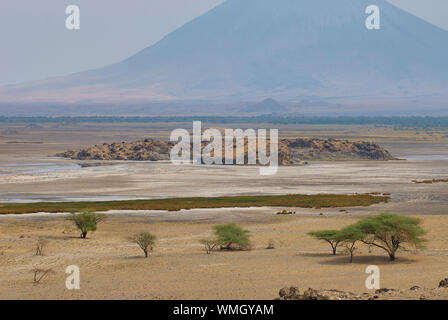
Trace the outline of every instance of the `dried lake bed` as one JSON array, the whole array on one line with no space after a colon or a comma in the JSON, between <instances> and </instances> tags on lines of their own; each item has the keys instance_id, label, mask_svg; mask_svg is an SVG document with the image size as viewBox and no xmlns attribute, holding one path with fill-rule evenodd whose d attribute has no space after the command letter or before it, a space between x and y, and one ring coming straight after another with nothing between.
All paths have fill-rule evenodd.
<instances>
[{"instance_id":1,"label":"dried lake bed","mask_svg":"<svg viewBox=\"0 0 448 320\"><path fill-rule=\"evenodd\" d=\"M109 165L80 168L77 161L53 158L29 159L21 159L27 168L28 172L11 172L0 177L0 202L74 201L97 201L184 197L207 197L241 195L266 195L334 193L338 194L378 192L391 194L391 201L387 204L375 205L385 211L412 214L443 214L448 211L448 190L446 183L416 184L412 180L424 180L436 178L448 178L448 160L426 160L416 159L393 161L316 161L303 166L280 167L277 174L273 176L260 176L258 167L236 166L177 166L167 162L133 162L123 161ZM369 210L361 207L360 211Z\"/></svg>"}]
</instances>

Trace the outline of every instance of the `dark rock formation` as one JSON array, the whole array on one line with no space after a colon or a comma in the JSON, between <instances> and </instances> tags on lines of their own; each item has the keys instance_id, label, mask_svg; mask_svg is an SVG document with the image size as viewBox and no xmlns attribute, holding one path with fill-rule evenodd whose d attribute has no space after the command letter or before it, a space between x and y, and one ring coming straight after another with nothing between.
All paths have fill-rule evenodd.
<instances>
[{"instance_id":1,"label":"dark rock formation","mask_svg":"<svg viewBox=\"0 0 448 320\"><path fill-rule=\"evenodd\" d=\"M390 153L373 142L363 142L365 141L352 142L345 140L306 138L299 138L295 139L284 139L279 142L279 165L288 165L301 164L308 160L390 160L394 159ZM117 143L98 145L78 151L69 151L55 155L67 158L81 160L127 160L148 161L169 160L170 150L177 143L152 139L146 139L142 141ZM245 152L247 161L247 146Z\"/></svg>"},{"instance_id":2,"label":"dark rock formation","mask_svg":"<svg viewBox=\"0 0 448 320\"><path fill-rule=\"evenodd\" d=\"M448 288L448 278L447 278L440 281L438 288L423 288L417 285L412 286L411 288L406 290L382 288L377 290L359 294L337 290L318 290L310 288L301 290L297 287L285 287L279 290L279 298L276 300L404 300L448 300L448 291L444 288Z\"/></svg>"},{"instance_id":3,"label":"dark rock formation","mask_svg":"<svg viewBox=\"0 0 448 320\"><path fill-rule=\"evenodd\" d=\"M306 289L302 291L296 287L283 287L279 292L280 300L361 300L362 298L367 299L367 293L362 296L347 292L336 290L317 290L310 288Z\"/></svg>"},{"instance_id":4,"label":"dark rock formation","mask_svg":"<svg viewBox=\"0 0 448 320\"><path fill-rule=\"evenodd\" d=\"M63 157L80 160L125 160L148 161L169 160L169 153L171 149L175 144L174 142L168 142L151 139L146 139L142 141L114 143L98 145L85 149L77 151L69 151L55 155Z\"/></svg>"},{"instance_id":5,"label":"dark rock formation","mask_svg":"<svg viewBox=\"0 0 448 320\"><path fill-rule=\"evenodd\" d=\"M446 278L444 279L439 282L439 286L437 287L442 288L448 288L448 278Z\"/></svg>"},{"instance_id":6,"label":"dark rock formation","mask_svg":"<svg viewBox=\"0 0 448 320\"><path fill-rule=\"evenodd\" d=\"M353 142L346 140L327 139L307 138L298 138L294 140L282 140L281 143L286 145L293 155L294 160L298 159L302 160L349 160L353 159L366 160L391 160L395 158L386 150L382 148L376 143L363 141L357 141Z\"/></svg>"}]
</instances>

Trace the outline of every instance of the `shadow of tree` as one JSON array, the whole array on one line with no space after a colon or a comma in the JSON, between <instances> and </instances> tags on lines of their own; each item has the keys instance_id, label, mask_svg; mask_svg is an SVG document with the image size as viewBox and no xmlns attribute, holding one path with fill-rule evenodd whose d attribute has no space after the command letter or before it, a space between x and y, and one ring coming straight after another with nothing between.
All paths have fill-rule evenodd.
<instances>
[{"instance_id":1,"label":"shadow of tree","mask_svg":"<svg viewBox=\"0 0 448 320\"><path fill-rule=\"evenodd\" d=\"M151 257L146 258L143 254L141 255L137 255L127 256L123 257L123 259L128 260L151 260Z\"/></svg>"},{"instance_id":2,"label":"shadow of tree","mask_svg":"<svg viewBox=\"0 0 448 320\"><path fill-rule=\"evenodd\" d=\"M399 257L394 261L389 260L388 256L379 255L357 256L355 254L352 264L375 265L392 265L409 264L415 262L416 260L408 258ZM329 265L341 265L350 263L349 260L349 256L340 254L342 255L333 256L333 259L326 260L320 262L320 264Z\"/></svg>"},{"instance_id":3,"label":"shadow of tree","mask_svg":"<svg viewBox=\"0 0 448 320\"><path fill-rule=\"evenodd\" d=\"M327 252L302 252L296 253L296 256L303 256L315 258L330 257L334 257L338 256L341 254L339 253L335 256L330 252L329 251Z\"/></svg>"}]
</instances>

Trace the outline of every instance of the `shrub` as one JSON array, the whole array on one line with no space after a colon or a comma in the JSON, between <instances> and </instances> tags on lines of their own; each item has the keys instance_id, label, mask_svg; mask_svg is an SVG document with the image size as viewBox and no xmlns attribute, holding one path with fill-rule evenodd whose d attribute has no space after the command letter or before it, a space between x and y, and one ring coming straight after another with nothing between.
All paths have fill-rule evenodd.
<instances>
[{"instance_id":1,"label":"shrub","mask_svg":"<svg viewBox=\"0 0 448 320\"><path fill-rule=\"evenodd\" d=\"M148 232L141 232L131 237L131 241L139 245L139 246L142 250L144 252L145 258L148 258L149 252L153 250L154 244L155 244L156 236Z\"/></svg>"},{"instance_id":2,"label":"shrub","mask_svg":"<svg viewBox=\"0 0 448 320\"><path fill-rule=\"evenodd\" d=\"M328 242L331 246L333 255L336 255L338 245L340 244L341 240L340 235L338 230L324 230L320 231L316 231L310 232L307 234L319 240L322 240Z\"/></svg>"},{"instance_id":3,"label":"shrub","mask_svg":"<svg viewBox=\"0 0 448 320\"><path fill-rule=\"evenodd\" d=\"M48 241L47 240L43 238L39 238L37 241L36 246L36 250L35 254L40 256L43 255L43 248L47 245Z\"/></svg>"},{"instance_id":4,"label":"shrub","mask_svg":"<svg viewBox=\"0 0 448 320\"><path fill-rule=\"evenodd\" d=\"M266 248L266 249L271 250L271 249L275 249L275 241L271 239L268 241L268 244Z\"/></svg>"},{"instance_id":5,"label":"shrub","mask_svg":"<svg viewBox=\"0 0 448 320\"><path fill-rule=\"evenodd\" d=\"M33 283L35 284L39 284L46 276L50 274L55 273L52 269L48 269L44 268L45 269L37 268L37 267L31 270L33 274Z\"/></svg>"},{"instance_id":6,"label":"shrub","mask_svg":"<svg viewBox=\"0 0 448 320\"><path fill-rule=\"evenodd\" d=\"M283 210L278 212L275 214L280 215L292 215L297 213L293 211Z\"/></svg>"},{"instance_id":7,"label":"shrub","mask_svg":"<svg viewBox=\"0 0 448 320\"><path fill-rule=\"evenodd\" d=\"M206 239L202 239L201 238L200 243L204 245L204 250L205 250L207 254L209 254L219 246L220 244L218 240L213 238L208 238Z\"/></svg>"},{"instance_id":8,"label":"shrub","mask_svg":"<svg viewBox=\"0 0 448 320\"><path fill-rule=\"evenodd\" d=\"M410 245L416 248L423 248L426 241L427 241L423 236L427 233L420 227L421 221L417 218L393 214L381 214L379 215L365 218L356 223L354 226L359 232L363 234L363 239L359 239L365 244L375 246L384 250L388 253L390 260L393 261L396 259L396 253L400 248L406 250L406 244Z\"/></svg>"},{"instance_id":9,"label":"shrub","mask_svg":"<svg viewBox=\"0 0 448 320\"><path fill-rule=\"evenodd\" d=\"M68 220L72 221L77 228L81 231L80 238L86 238L88 231L97 231L97 225L102 222L107 218L104 214L99 214L92 210L87 209L82 212L78 214L72 213Z\"/></svg>"},{"instance_id":10,"label":"shrub","mask_svg":"<svg viewBox=\"0 0 448 320\"><path fill-rule=\"evenodd\" d=\"M250 247L249 230L246 230L237 225L233 223L229 223L227 224L217 225L213 227L216 237L222 249L230 250L235 249L247 249Z\"/></svg>"}]
</instances>

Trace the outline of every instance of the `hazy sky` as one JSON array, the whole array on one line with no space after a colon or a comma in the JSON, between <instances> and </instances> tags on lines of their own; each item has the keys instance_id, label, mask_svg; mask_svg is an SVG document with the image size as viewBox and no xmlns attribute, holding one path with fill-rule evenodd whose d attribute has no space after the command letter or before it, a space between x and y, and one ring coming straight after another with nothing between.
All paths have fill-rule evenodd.
<instances>
[{"instance_id":1,"label":"hazy sky","mask_svg":"<svg viewBox=\"0 0 448 320\"><path fill-rule=\"evenodd\" d=\"M122 60L157 41L167 34L195 17L204 13L224 0L94 0L1 0L0 5L0 85L33 80L96 68ZM448 30L448 0L387 0L390 2L439 26ZM68 31L65 27L65 8L71 4L79 5L81 12L81 29L77 31Z\"/></svg>"}]
</instances>

